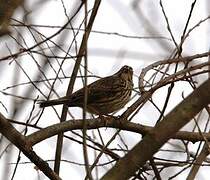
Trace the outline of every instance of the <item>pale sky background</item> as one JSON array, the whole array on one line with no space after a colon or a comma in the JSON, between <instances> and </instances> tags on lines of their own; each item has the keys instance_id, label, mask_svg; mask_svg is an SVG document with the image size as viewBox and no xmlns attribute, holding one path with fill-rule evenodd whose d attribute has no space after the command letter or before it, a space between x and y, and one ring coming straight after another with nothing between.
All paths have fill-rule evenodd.
<instances>
[{"instance_id":1,"label":"pale sky background","mask_svg":"<svg viewBox=\"0 0 210 180\"><path fill-rule=\"evenodd\" d=\"M115 33L130 36L135 36L136 38L126 37L113 34L96 33L96 32L91 33L88 43L88 68L90 72L101 77L109 75L120 69L124 64L132 66L134 70L134 83L136 88L138 85L138 77L141 69L154 62L170 57L175 47L168 32L161 8L158 1L150 0L139 1L140 15L132 5L135 1L122 1L104 0L101 4L95 21L93 26L93 30L109 33ZM26 6L26 8L33 11L29 15L33 24L62 26L67 21L61 1L56 0L46 1L45 5L39 6L35 2L30 0ZM184 1L180 0L173 1L169 0L164 0L163 5L165 10L173 33L177 42L179 43L193 0ZM210 28L208 20L193 31L183 45L183 56L192 55L205 52L209 50L209 42ZM69 140L65 140L62 158L83 164L82 146ZM151 103L147 103L139 113L132 121L146 125L154 125L160 114L154 109ZM62 161L60 174L63 180L73 179L78 180L83 179L85 171L84 167L63 162ZM189 29L203 19L210 15L210 10L208 0L204 0L196 3L189 25ZM34 164L20 164L18 168L14 179L28 180L28 178L36 180L40 175L40 179L45 179L41 172L37 173L34 169ZM56 138L51 138L33 147L35 151L46 160L50 159L54 159L54 154ZM169 111L183 99L181 95L184 91L185 98L192 90L187 82L178 82L173 92L172 98L169 102L169 106L166 112ZM58 122L54 112L51 108L46 108L39 124L38 125L44 127ZM4 62L5 69L0 73L9 78L1 78L0 90L12 85L14 76L6 75L6 70L13 69L15 63L9 64L9 60ZM9 54L6 45L10 47L13 53L17 52L13 40L9 38L0 42L1 53L0 58ZM133 133L123 132L121 134L130 149L140 140L141 136ZM32 79L36 70L35 66L29 56L24 56L21 60L25 69ZM166 97L167 87L163 87L154 94L153 100L161 107L163 106L161 99ZM61 97L65 94L69 79L63 81L63 83L57 82L57 91ZM28 101L27 106L24 110L25 112L18 117L21 120L26 120L29 116L32 106L33 101ZM69 60L64 67L65 75L70 75L75 61ZM74 4L78 1L71 1L63 0L68 14L73 11ZM100 133L108 139L115 133L116 129L102 129ZM50 36L59 29L39 28L39 31L46 36ZM0 94L1 101L10 109L11 104L11 97ZM25 30L24 37L29 47L35 44L26 28ZM70 108L76 119L81 118L82 114L82 110L78 108ZM61 46L67 49L72 38L72 34L68 32L68 35ZM197 179L207 179L205 168L209 171L208 167L202 167L202 171L198 173ZM84 15L81 12L79 18L74 22L73 27L78 28ZM23 10L19 8L14 17L21 20ZM75 90L82 87L82 81L77 78ZM0 110L5 116L10 117L10 113L0 106ZM188 170L175 178L179 180L186 179L183 175L187 175ZM20 82L28 82L27 78L22 72ZM17 94L23 94L24 90L27 86L18 88ZM170 158L183 160L185 155L181 154L179 156ZM117 148L118 141L114 141L110 147ZM83 32L81 31L78 37L78 48ZM136 37L152 37L162 36L162 39L152 38L138 38ZM36 98L38 94L42 100L43 98L38 91L31 98ZM48 77L55 77L51 69L48 74ZM1 178L1 173L5 170L0 163L0 180ZM196 79L200 84L206 76ZM21 162L29 161L22 155L21 156ZM43 86L43 91L47 96L49 91ZM90 162L95 157L91 150L90 157ZM105 173L108 169L101 167L100 172ZM145 27L146 21L150 22L151 27ZM192 151L197 148L197 144L192 144ZM166 178L170 177L170 173L164 171ZM163 149L171 148L171 145L167 144ZM88 78L89 83L95 80L95 78ZM94 1L90 0L89 11ZM14 159L10 159L10 162L16 162L16 155ZM39 112L39 108L37 104L35 112ZM92 131L88 131L88 135L92 136ZM107 162L108 158L104 157L102 159ZM66 135L74 136L71 132ZM30 129L28 133L34 131L34 129ZM17 126L20 131L23 127ZM61 111L61 106L56 108ZM125 109L117 113L121 114ZM56 98L56 96L52 96L51 99ZM18 152L16 148L14 154ZM73 49L70 53L74 54ZM176 143L181 146L180 142ZM144 19L141 15L144 14ZM11 90L6 91L11 93ZM59 67L54 64L55 67ZM50 121L45 120L50 119ZM48 164L53 165L53 163Z\"/></svg>"}]
</instances>

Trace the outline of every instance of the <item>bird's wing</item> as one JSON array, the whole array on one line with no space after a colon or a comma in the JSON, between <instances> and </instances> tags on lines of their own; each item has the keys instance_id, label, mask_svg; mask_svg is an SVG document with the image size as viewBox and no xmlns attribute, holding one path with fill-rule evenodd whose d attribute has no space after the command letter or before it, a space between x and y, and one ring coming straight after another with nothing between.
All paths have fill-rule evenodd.
<instances>
[{"instance_id":1,"label":"bird's wing","mask_svg":"<svg viewBox=\"0 0 210 180\"><path fill-rule=\"evenodd\" d=\"M88 90L88 98L87 102L88 104L95 103L103 103L107 101L112 101L116 95L119 91L118 89L119 89L121 85L121 81L120 81L119 77L114 76L111 76L103 78L96 82L89 85Z\"/></svg>"},{"instance_id":2,"label":"bird's wing","mask_svg":"<svg viewBox=\"0 0 210 180\"><path fill-rule=\"evenodd\" d=\"M88 96L87 102L88 104L100 102L105 100L106 98L107 100L113 97L118 91L119 86L122 85L119 78L114 76L108 76L110 77L106 77L92 83L87 86ZM84 88L82 88L71 95L70 104L72 105L80 103L83 104L84 98Z\"/></svg>"}]
</instances>

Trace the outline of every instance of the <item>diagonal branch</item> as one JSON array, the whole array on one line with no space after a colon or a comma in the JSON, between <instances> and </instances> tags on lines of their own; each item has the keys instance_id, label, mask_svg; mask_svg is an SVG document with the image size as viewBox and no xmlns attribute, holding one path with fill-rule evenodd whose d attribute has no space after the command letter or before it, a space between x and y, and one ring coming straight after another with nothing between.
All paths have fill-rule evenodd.
<instances>
[{"instance_id":1,"label":"diagonal branch","mask_svg":"<svg viewBox=\"0 0 210 180\"><path fill-rule=\"evenodd\" d=\"M83 37L80 48L78 53L78 57L75 64L70 81L68 86L68 90L67 91L66 96L70 96L73 90L73 88L76 78L77 73L79 69L82 59L83 56L86 49L86 42L89 37L93 24L99 8L101 0L96 0L94 5L93 10L88 23L87 27L86 32L83 36ZM60 133L58 136L56 150L55 166L54 169L56 173L59 173L61 156L63 141L63 133ZM68 107L65 105L64 104L62 111L61 118L61 122L66 120L67 113L68 111Z\"/></svg>"},{"instance_id":2,"label":"diagonal branch","mask_svg":"<svg viewBox=\"0 0 210 180\"><path fill-rule=\"evenodd\" d=\"M20 150L21 150L26 157L27 157L41 170L49 179L60 180L59 176L50 168L48 164L35 153L32 149L30 145L30 144L25 137L14 128L4 116L0 113L0 133L4 136Z\"/></svg>"},{"instance_id":3,"label":"diagonal branch","mask_svg":"<svg viewBox=\"0 0 210 180\"><path fill-rule=\"evenodd\" d=\"M115 179L119 179L121 180L128 179L133 176L138 169L144 165L147 161L151 159L156 152L171 138L172 138L175 133L185 125L200 111L206 106L210 103L210 94L209 96L210 88L210 80L208 80L201 85L201 86L196 89L184 100L171 111L162 121L158 123L152 131L144 137L142 141L141 141L119 161L115 165L115 166L102 177L102 180Z\"/></svg>"}]
</instances>

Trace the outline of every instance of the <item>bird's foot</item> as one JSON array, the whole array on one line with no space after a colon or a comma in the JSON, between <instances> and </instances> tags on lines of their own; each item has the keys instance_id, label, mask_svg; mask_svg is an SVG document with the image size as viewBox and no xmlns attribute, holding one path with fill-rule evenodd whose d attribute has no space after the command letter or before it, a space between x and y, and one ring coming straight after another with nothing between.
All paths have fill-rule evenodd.
<instances>
[{"instance_id":1,"label":"bird's foot","mask_svg":"<svg viewBox=\"0 0 210 180\"><path fill-rule=\"evenodd\" d=\"M117 117L110 115L99 115L99 118L104 121L104 125L106 128L109 122L110 121L116 118L117 118Z\"/></svg>"}]
</instances>

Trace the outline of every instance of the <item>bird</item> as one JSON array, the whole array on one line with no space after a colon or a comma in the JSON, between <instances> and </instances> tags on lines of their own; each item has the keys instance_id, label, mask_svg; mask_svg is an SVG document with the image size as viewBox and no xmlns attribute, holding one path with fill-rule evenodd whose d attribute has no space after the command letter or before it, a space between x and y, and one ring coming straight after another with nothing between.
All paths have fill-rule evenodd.
<instances>
[{"instance_id":1,"label":"bird","mask_svg":"<svg viewBox=\"0 0 210 180\"><path fill-rule=\"evenodd\" d=\"M119 110L125 106L128 102L130 99L132 93L133 85L133 71L132 67L126 65L122 67L121 68L121 69L113 75L102 78L86 86L87 90L87 107L86 109L88 113L99 115L107 115L113 112L115 112ZM84 106L84 96L85 98L84 91L84 87L69 95L71 96L65 96L57 99L44 101L40 102L40 106L41 108L51 106L63 104L67 105L69 107L78 107L83 108Z\"/></svg>"}]
</instances>

